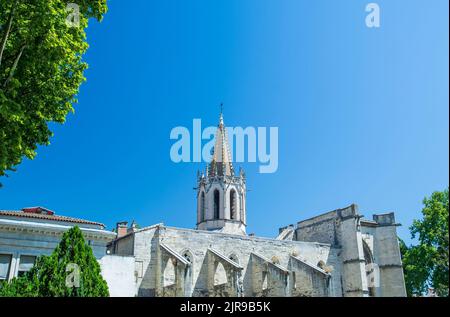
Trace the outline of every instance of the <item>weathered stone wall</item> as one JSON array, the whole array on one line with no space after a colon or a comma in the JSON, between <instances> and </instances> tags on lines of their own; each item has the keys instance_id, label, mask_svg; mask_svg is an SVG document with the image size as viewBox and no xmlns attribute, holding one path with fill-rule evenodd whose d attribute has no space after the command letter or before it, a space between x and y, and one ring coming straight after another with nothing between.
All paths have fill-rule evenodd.
<instances>
[{"instance_id":1,"label":"weathered stone wall","mask_svg":"<svg viewBox=\"0 0 450 317\"><path fill-rule=\"evenodd\" d=\"M157 266L156 259L158 241L155 237L157 231L157 227L148 227L150 228L145 228L137 232L134 239L134 254L136 262L136 266L138 270L137 275L137 280L138 296L153 296L155 295Z\"/></svg>"},{"instance_id":2,"label":"weathered stone wall","mask_svg":"<svg viewBox=\"0 0 450 317\"><path fill-rule=\"evenodd\" d=\"M402 296L406 296L406 290L402 265L395 227L380 227L377 231L375 242L375 248L378 252L376 254L376 260L380 270L380 284L381 296L385 297ZM383 250L386 252L379 252Z\"/></svg>"},{"instance_id":3,"label":"weathered stone wall","mask_svg":"<svg viewBox=\"0 0 450 317\"><path fill-rule=\"evenodd\" d=\"M342 275L343 282L344 296L355 297L368 296L368 287L366 277L365 262L361 232L357 230L358 226L358 217L349 217L342 221L340 226L342 237L342 252L340 256L343 264L343 277Z\"/></svg>"},{"instance_id":4,"label":"weathered stone wall","mask_svg":"<svg viewBox=\"0 0 450 317\"><path fill-rule=\"evenodd\" d=\"M242 268L241 277L242 275L243 296L265 295L259 292L254 293L255 285L262 285L264 282L262 274L256 274L254 266L251 261L252 253L260 254L285 268L290 267L290 256L295 255L313 265L323 261L333 269L330 285L334 288L330 290L315 290L321 294L327 293L331 296L341 296L340 276L341 268L336 254L340 251L325 244L294 241L284 241L254 237L224 234L213 232L156 226L136 231L134 241L134 253L136 260L136 268L141 261L143 273L141 277L137 277L138 296L154 296L157 292L157 281L161 280L160 274L165 274L160 259L159 242L165 244L179 254L190 253L192 263L189 269L192 276L191 285L186 286L190 291L189 296L218 296L231 293L230 289L235 290L235 279L227 286L223 284L217 285L211 285L211 280L217 279L230 281L234 275L225 276L214 276L216 272L210 273L214 269L208 268L208 247L216 250L226 257L234 259ZM290 296L292 289L290 283L291 277L283 278L273 267L266 270L269 274L267 281L267 295ZM308 277L308 282L311 287L325 288L324 284L310 284L311 278ZM129 252L130 246L117 248L125 253ZM299 273L298 284L305 283ZM164 293L174 295L168 288ZM119 245L122 240L118 240Z\"/></svg>"},{"instance_id":5,"label":"weathered stone wall","mask_svg":"<svg viewBox=\"0 0 450 317\"><path fill-rule=\"evenodd\" d=\"M132 256L134 253L134 237L133 233L122 237L114 243L114 248L113 253L116 254L124 256Z\"/></svg>"},{"instance_id":6,"label":"weathered stone wall","mask_svg":"<svg viewBox=\"0 0 450 317\"><path fill-rule=\"evenodd\" d=\"M333 211L304 221L298 222L296 231L295 232L295 240L300 241L304 241L325 243L333 245L339 245L338 236L338 229L335 227L338 225L337 220L338 222L337 212Z\"/></svg>"},{"instance_id":7,"label":"weathered stone wall","mask_svg":"<svg viewBox=\"0 0 450 317\"><path fill-rule=\"evenodd\" d=\"M358 229L358 224L360 217L358 213L358 208L355 204L351 206L326 213L321 215L298 223L296 231L295 238L300 241L317 241L329 243L342 249L339 255L339 262L342 263L342 282L343 296L363 296L368 294L367 281L366 282L365 263L361 234Z\"/></svg>"},{"instance_id":8,"label":"weathered stone wall","mask_svg":"<svg viewBox=\"0 0 450 317\"><path fill-rule=\"evenodd\" d=\"M374 214L373 219L377 224L377 226L373 228L368 228L362 227L362 231L368 233L372 233L373 245L373 251L374 261L380 269L380 286L378 290L378 296L390 297L395 296L406 296L406 291L400 251L396 229L398 225L395 221L394 213L387 213L389 214L375 215Z\"/></svg>"},{"instance_id":9,"label":"weathered stone wall","mask_svg":"<svg viewBox=\"0 0 450 317\"><path fill-rule=\"evenodd\" d=\"M328 286L329 281L327 277L322 273L320 273L300 262L299 261L291 260L290 266L292 271L293 278L292 279L292 289L291 296L300 297L322 297L329 296L328 290Z\"/></svg>"},{"instance_id":10,"label":"weathered stone wall","mask_svg":"<svg viewBox=\"0 0 450 317\"><path fill-rule=\"evenodd\" d=\"M342 287L344 296L405 296L404 279L396 231L396 225L393 213L374 215L374 220L362 220L358 210L358 206L354 204L348 207L336 210L298 223L293 238L300 241L316 241L328 243L341 249L339 256L342 270ZM372 274L374 265L379 269L379 281L372 283L376 274Z\"/></svg>"},{"instance_id":11,"label":"weathered stone wall","mask_svg":"<svg viewBox=\"0 0 450 317\"><path fill-rule=\"evenodd\" d=\"M124 255L134 254L136 260L137 292L138 296L236 296L240 294L246 296L404 296L405 292L403 275L393 215L376 215L373 220L361 220L356 204L351 206L321 215L298 223L293 236L294 241L262 238L209 231L174 228L157 225L139 230L128 237L116 241L116 249ZM371 276L367 266L370 262L380 266L380 283L375 287L370 284ZM173 261L175 267L165 271L168 260ZM190 265L183 264L183 257L188 254ZM161 251L161 245L167 246L170 250Z\"/></svg>"}]
</instances>

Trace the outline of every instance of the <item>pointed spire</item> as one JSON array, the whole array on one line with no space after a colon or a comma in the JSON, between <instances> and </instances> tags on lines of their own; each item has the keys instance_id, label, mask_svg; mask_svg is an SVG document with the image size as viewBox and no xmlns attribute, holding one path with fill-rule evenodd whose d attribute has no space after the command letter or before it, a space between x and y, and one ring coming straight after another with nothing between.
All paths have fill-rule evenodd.
<instances>
[{"instance_id":1,"label":"pointed spire","mask_svg":"<svg viewBox=\"0 0 450 317\"><path fill-rule=\"evenodd\" d=\"M221 103L220 107L220 111L219 124L219 128L222 124L222 126L224 125L223 120L223 103Z\"/></svg>"},{"instance_id":2,"label":"pointed spire","mask_svg":"<svg viewBox=\"0 0 450 317\"><path fill-rule=\"evenodd\" d=\"M218 128L216 133L216 137L214 149L213 156L210 166L211 166L211 176L234 176L234 170L228 143L227 133L225 127L223 117L223 104L221 104L221 109Z\"/></svg>"}]
</instances>

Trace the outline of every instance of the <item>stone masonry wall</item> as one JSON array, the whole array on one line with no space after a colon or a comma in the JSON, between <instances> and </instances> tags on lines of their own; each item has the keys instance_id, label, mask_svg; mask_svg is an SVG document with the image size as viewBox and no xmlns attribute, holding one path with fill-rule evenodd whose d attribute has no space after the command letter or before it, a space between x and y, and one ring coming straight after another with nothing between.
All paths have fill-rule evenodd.
<instances>
[{"instance_id":1,"label":"stone masonry wall","mask_svg":"<svg viewBox=\"0 0 450 317\"><path fill-rule=\"evenodd\" d=\"M325 244L294 241L285 241L245 236L222 234L213 232L165 227L154 227L143 229L135 233L134 253L137 263L142 261L143 276L138 278L138 296L154 296L157 288L156 281L159 280L158 273L161 269L157 260L159 241L180 254L188 252L192 255L192 275L191 296L204 296L209 287L207 260L207 249L212 248L228 258L232 258L242 266L243 292L244 296L253 296L254 283L263 285L262 276L252 275L251 253L255 252L262 255L266 258L275 261L284 268L288 268L291 255L296 255L314 266L320 261L333 268L331 285L333 289L329 291L329 296L341 296L340 275L341 268L337 256L338 250ZM292 290L291 285L284 285L285 289L276 291L278 295L284 292L284 296L289 296ZM272 280L269 284L281 286ZM219 291L223 293L222 287L215 287ZM296 280L299 284L304 283L300 280ZM211 297L215 294L207 294Z\"/></svg>"}]
</instances>

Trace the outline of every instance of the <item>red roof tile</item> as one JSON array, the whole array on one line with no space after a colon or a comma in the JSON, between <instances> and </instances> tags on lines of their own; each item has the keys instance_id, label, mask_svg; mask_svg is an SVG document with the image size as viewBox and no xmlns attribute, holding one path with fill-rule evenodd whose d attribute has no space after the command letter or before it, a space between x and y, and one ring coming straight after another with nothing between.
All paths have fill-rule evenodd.
<instances>
[{"instance_id":1,"label":"red roof tile","mask_svg":"<svg viewBox=\"0 0 450 317\"><path fill-rule=\"evenodd\" d=\"M104 224L97 222L90 221L82 219L63 216L60 216L52 214L46 214L26 212L21 211L5 210L0 210L0 216L8 216L28 218L43 219L53 221L58 221L76 223L85 224L89 224L101 226L103 228L105 227Z\"/></svg>"}]
</instances>

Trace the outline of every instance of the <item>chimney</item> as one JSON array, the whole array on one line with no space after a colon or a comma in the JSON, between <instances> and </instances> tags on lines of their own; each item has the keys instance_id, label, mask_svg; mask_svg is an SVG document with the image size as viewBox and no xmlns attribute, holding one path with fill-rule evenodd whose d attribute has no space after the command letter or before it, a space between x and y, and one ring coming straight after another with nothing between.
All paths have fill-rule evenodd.
<instances>
[{"instance_id":1,"label":"chimney","mask_svg":"<svg viewBox=\"0 0 450 317\"><path fill-rule=\"evenodd\" d=\"M127 226L128 222L126 221L121 221L123 222L119 222L116 224L116 228L117 238L119 238L127 234Z\"/></svg>"},{"instance_id":2,"label":"chimney","mask_svg":"<svg viewBox=\"0 0 450 317\"><path fill-rule=\"evenodd\" d=\"M38 206L39 207L30 207L22 208L21 210L25 213L43 214L48 215L54 215L54 212L46 208Z\"/></svg>"}]
</instances>

